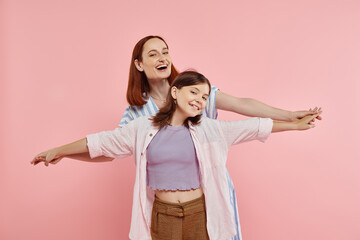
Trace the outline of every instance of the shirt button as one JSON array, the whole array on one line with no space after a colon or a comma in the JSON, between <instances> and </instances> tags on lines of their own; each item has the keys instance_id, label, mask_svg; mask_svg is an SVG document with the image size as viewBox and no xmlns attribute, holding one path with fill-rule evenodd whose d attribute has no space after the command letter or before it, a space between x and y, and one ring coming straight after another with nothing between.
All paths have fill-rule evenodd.
<instances>
[{"instance_id":1,"label":"shirt button","mask_svg":"<svg viewBox=\"0 0 360 240\"><path fill-rule=\"evenodd\" d=\"M151 133L148 135L151 137L154 135Z\"/></svg>"},{"instance_id":2,"label":"shirt button","mask_svg":"<svg viewBox=\"0 0 360 240\"><path fill-rule=\"evenodd\" d=\"M141 156L143 156L143 153L141 153Z\"/></svg>"}]
</instances>

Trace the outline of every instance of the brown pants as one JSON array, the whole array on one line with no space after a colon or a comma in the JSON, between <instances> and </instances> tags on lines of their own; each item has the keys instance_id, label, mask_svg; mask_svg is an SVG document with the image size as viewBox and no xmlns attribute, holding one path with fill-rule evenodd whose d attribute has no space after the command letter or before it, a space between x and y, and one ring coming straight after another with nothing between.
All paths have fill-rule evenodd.
<instances>
[{"instance_id":1,"label":"brown pants","mask_svg":"<svg viewBox=\"0 0 360 240\"><path fill-rule=\"evenodd\" d=\"M153 240L209 240L206 225L206 219L205 200L204 195L202 197L182 203L172 203L161 200L155 196L155 200L153 206L151 224L151 235Z\"/></svg>"}]
</instances>

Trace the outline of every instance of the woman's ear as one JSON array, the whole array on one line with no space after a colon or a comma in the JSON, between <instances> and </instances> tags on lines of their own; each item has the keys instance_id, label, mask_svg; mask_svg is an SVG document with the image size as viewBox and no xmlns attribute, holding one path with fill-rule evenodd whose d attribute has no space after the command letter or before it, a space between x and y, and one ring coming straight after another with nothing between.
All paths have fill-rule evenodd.
<instances>
[{"instance_id":1,"label":"woman's ear","mask_svg":"<svg viewBox=\"0 0 360 240\"><path fill-rule=\"evenodd\" d=\"M171 89L171 95L174 100L178 99L177 98L177 89L174 85Z\"/></svg>"},{"instance_id":2,"label":"woman's ear","mask_svg":"<svg viewBox=\"0 0 360 240\"><path fill-rule=\"evenodd\" d=\"M135 67L136 67L138 71L142 72L145 70L143 70L141 62L137 59L134 60Z\"/></svg>"}]
</instances>

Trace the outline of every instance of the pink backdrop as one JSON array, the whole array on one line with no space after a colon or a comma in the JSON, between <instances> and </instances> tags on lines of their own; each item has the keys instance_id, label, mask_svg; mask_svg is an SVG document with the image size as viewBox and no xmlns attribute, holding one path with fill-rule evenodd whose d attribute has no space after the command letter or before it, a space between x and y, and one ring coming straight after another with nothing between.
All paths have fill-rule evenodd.
<instances>
[{"instance_id":1,"label":"pink backdrop","mask_svg":"<svg viewBox=\"0 0 360 240\"><path fill-rule=\"evenodd\" d=\"M132 157L110 163L87 163L66 159L54 167L34 166L29 164L33 156L42 151L83 137L87 134L116 127L126 106L125 94L130 57L133 46L142 37L151 34L159 34L167 40L174 63L180 71L193 67L203 73L224 92L241 97L251 97L280 108L295 110L305 109L318 105L324 108L323 120L311 131L273 134L267 143L253 142L234 147L230 150L228 167L235 183L244 240L298 240L337 239L360 240L360 183L359 125L360 35L360 2L355 0L255 1L169 1L157 0L153 1L71 0L3 0L0 4L1 117L0 186L0 239L9 240L35 239L40 240L68 240L128 239L135 168ZM220 119L239 119L244 117L220 111Z\"/></svg>"}]
</instances>

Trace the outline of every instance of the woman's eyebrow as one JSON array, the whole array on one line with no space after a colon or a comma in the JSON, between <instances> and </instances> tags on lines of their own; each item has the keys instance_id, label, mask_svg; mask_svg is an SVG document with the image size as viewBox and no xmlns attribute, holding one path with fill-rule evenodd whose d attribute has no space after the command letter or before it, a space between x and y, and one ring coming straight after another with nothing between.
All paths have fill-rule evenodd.
<instances>
[{"instance_id":1,"label":"woman's eyebrow","mask_svg":"<svg viewBox=\"0 0 360 240\"><path fill-rule=\"evenodd\" d=\"M148 53L150 53L152 51L156 51L157 53L157 50L155 49L151 49L153 50L149 50ZM169 50L167 49L169 48L165 47L161 50Z\"/></svg>"}]
</instances>

